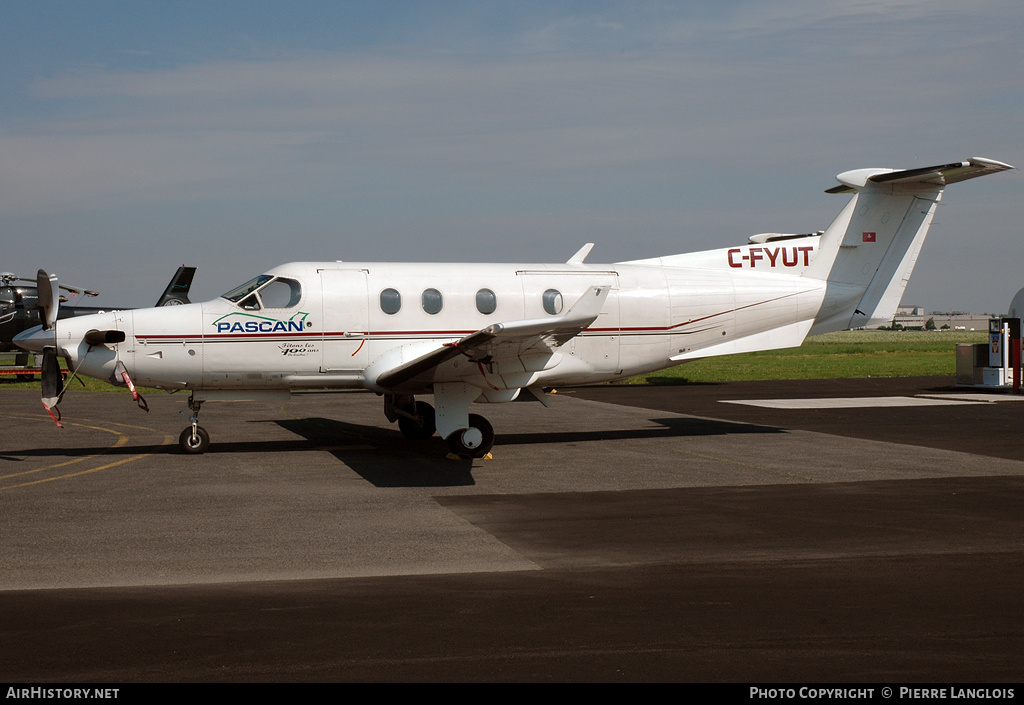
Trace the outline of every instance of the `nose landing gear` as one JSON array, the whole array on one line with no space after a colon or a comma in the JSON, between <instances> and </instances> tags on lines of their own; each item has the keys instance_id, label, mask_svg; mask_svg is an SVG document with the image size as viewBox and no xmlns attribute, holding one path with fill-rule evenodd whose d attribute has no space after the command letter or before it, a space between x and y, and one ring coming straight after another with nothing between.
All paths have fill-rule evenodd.
<instances>
[{"instance_id":1,"label":"nose landing gear","mask_svg":"<svg viewBox=\"0 0 1024 705\"><path fill-rule=\"evenodd\" d=\"M190 396L188 403L191 413L190 417L191 425L183 430L179 437L179 445L183 452L190 454L202 454L210 447L210 438L208 432L202 427L198 425L198 417L202 402L196 401Z\"/></svg>"},{"instance_id":2,"label":"nose landing gear","mask_svg":"<svg viewBox=\"0 0 1024 705\"><path fill-rule=\"evenodd\" d=\"M202 427L197 425L192 427L188 427L183 430L179 437L179 445L184 452L190 454L199 454L203 453L209 448L210 442L210 438L208 432Z\"/></svg>"}]
</instances>

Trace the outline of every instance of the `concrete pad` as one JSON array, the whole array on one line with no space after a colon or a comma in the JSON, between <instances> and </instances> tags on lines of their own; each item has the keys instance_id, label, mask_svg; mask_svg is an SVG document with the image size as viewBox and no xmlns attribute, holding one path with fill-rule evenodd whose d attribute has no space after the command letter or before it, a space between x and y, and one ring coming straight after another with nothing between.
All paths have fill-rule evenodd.
<instances>
[{"instance_id":1,"label":"concrete pad","mask_svg":"<svg viewBox=\"0 0 1024 705\"><path fill-rule=\"evenodd\" d=\"M5 407L5 422L24 428L0 452L0 499L3 503L0 589L129 585L160 585L443 573L533 570L536 565L490 534L443 507L438 498L456 495L566 493L1024 474L1024 462L975 458L941 450L916 450L912 455L891 444L686 416L553 395L551 410L535 402L480 406L477 411L489 417L498 433L493 460L447 460L441 439L407 443L383 417L380 398L370 394L300 394L281 404L207 403L200 418L214 439L210 452L196 457L178 453L175 439L186 420L175 412L183 398L154 398L148 416L119 395L80 395L64 406L65 430L56 429L27 396Z\"/></svg>"}]
</instances>

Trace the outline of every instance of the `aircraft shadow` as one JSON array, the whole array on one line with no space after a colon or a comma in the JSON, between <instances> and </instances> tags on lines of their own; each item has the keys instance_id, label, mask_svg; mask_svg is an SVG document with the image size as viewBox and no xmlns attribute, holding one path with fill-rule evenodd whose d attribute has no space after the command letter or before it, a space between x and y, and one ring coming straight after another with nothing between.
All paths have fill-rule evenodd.
<instances>
[{"instance_id":1,"label":"aircraft shadow","mask_svg":"<svg viewBox=\"0 0 1024 705\"><path fill-rule=\"evenodd\" d=\"M593 431L556 431L540 433L508 434L499 436L496 445L590 442L604 440L649 439L674 437L785 433L785 429L746 423L691 417L670 417L649 420L655 423L661 424L663 428L633 429Z\"/></svg>"},{"instance_id":2,"label":"aircraft shadow","mask_svg":"<svg viewBox=\"0 0 1024 705\"><path fill-rule=\"evenodd\" d=\"M313 417L309 418L275 420L271 422L303 438L318 450L329 452L368 482L378 487L436 487L469 486L475 484L471 473L474 461L466 458L449 458L444 441L438 437L414 441L403 438L396 430L349 423L328 418Z\"/></svg>"},{"instance_id":3,"label":"aircraft shadow","mask_svg":"<svg viewBox=\"0 0 1024 705\"><path fill-rule=\"evenodd\" d=\"M143 445L128 445L117 447L105 446L65 448L60 447L10 450L0 454L0 460L10 462L22 462L30 458L65 457L70 458L96 456L109 456L113 457L130 456L145 454L163 454L178 450L177 445L147 444Z\"/></svg>"},{"instance_id":4,"label":"aircraft shadow","mask_svg":"<svg viewBox=\"0 0 1024 705\"><path fill-rule=\"evenodd\" d=\"M445 443L438 437L422 441L408 441L397 434L373 427L352 425L328 419L312 419L261 421L251 423L275 423L303 438L282 440L214 442L203 456L290 453L306 451L327 451L369 482L378 487L449 487L475 484L471 474L474 461L467 459L448 459ZM137 445L59 448L15 449L0 454L0 461L23 462L38 458L81 458L95 457L116 458L140 455L184 455L176 443L165 445L143 444Z\"/></svg>"},{"instance_id":5,"label":"aircraft shadow","mask_svg":"<svg viewBox=\"0 0 1024 705\"><path fill-rule=\"evenodd\" d=\"M475 484L472 475L473 464L480 461L448 459L444 442L437 436L425 440L413 441L403 438L394 430L348 423L327 418L305 418L272 421L283 428L303 437L319 450L327 450L371 484L382 487L455 486ZM711 419L671 417L651 420L661 424L660 428L593 431L556 431L539 433L499 434L494 442L497 450L504 446L591 442L622 439L651 439L677 437L743 434L786 433L784 429Z\"/></svg>"},{"instance_id":6,"label":"aircraft shadow","mask_svg":"<svg viewBox=\"0 0 1024 705\"><path fill-rule=\"evenodd\" d=\"M438 487L469 486L475 484L472 474L474 464L486 461L449 458L444 441L438 437L414 441L403 438L395 429L350 423L327 418L311 417L249 422L258 424L273 423L301 438L296 439L214 442L205 455L316 451L327 451L368 482L378 487ZM659 427L635 429L580 431L559 431L501 434L496 439L496 447L532 445L586 443L611 440L632 440L721 435L785 433L784 429L750 424L692 417L651 418ZM15 462L41 457L78 457L95 456L120 457L144 454L162 455L182 453L176 444L131 444L119 447L92 447L7 450L0 459Z\"/></svg>"}]
</instances>

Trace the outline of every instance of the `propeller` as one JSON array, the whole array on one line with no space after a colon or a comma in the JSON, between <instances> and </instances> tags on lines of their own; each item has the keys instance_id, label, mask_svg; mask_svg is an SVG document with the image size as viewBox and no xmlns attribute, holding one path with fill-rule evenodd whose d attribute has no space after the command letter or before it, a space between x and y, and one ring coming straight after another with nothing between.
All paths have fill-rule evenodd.
<instances>
[{"instance_id":1,"label":"propeller","mask_svg":"<svg viewBox=\"0 0 1024 705\"><path fill-rule=\"evenodd\" d=\"M44 407L58 426L62 428L60 412L58 406L65 390L62 373L58 360L59 347L56 327L61 298L60 293L61 288L74 292L78 291L59 286L57 277L39 269L37 276L37 295L40 312L41 326L15 335L13 341L21 348L42 354L41 379L41 400ZM89 346L85 354L94 348L122 343L126 340L126 332L115 329L103 330L91 329L85 333L81 340ZM144 398L140 395L132 382L123 362L118 362L118 371L141 408L149 410ZM67 359L70 372L72 366L71 359ZM86 295L95 295L95 292L85 291ZM0 273L0 278L7 275Z\"/></svg>"}]
</instances>

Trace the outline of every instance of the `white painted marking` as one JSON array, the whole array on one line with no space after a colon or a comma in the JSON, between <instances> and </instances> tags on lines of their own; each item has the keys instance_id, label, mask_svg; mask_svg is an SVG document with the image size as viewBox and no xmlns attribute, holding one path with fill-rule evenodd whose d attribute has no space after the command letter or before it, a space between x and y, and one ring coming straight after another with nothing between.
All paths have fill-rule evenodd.
<instances>
[{"instance_id":1,"label":"white painted marking","mask_svg":"<svg viewBox=\"0 0 1024 705\"><path fill-rule=\"evenodd\" d=\"M1024 401L1024 394L1016 395L1007 393L1001 394L998 393L968 392L967 393L947 394L923 394L918 396L929 398L944 399L958 399L967 402L983 402L987 403L1009 401Z\"/></svg>"},{"instance_id":2,"label":"white painted marking","mask_svg":"<svg viewBox=\"0 0 1024 705\"><path fill-rule=\"evenodd\" d=\"M723 402L768 408L787 409L828 409L851 408L928 406L938 406L980 403L976 401L951 398L932 398L896 396L894 397L835 398L789 399L733 400L722 400Z\"/></svg>"}]
</instances>

